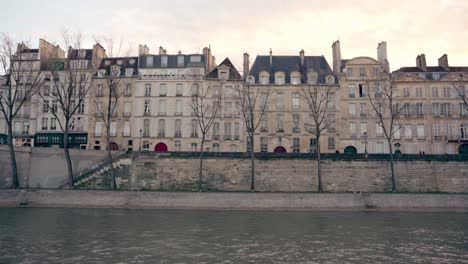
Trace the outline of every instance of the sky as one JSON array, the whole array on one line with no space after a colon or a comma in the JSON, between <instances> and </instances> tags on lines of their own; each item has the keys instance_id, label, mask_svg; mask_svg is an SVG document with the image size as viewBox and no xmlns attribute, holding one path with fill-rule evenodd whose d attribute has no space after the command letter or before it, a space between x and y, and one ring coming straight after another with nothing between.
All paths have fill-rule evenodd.
<instances>
[{"instance_id":1,"label":"sky","mask_svg":"<svg viewBox=\"0 0 468 264\"><path fill-rule=\"evenodd\" d=\"M85 44L91 47L95 38L112 38L118 43L122 40L124 49L131 48L136 55L138 44L148 44L151 53L158 53L158 46L163 46L169 54L175 54L180 50L184 53L201 53L204 46L210 46L218 64L228 56L238 69L242 71L242 53L249 52L251 65L256 55L267 55L271 47L274 55L297 55L302 48L306 55L324 55L332 66L331 44L340 39L342 58L347 59L360 56L377 57L376 49L379 42L386 40L391 71L406 66L415 66L415 59L418 54L425 53L428 66L437 64L437 59L447 53L450 66L468 66L468 0L389 0L385 1L375 0L239 0L233 1L217 0L134 0L130 1L116 0L82 0L78 1L34 0L0 0L2 8L0 19L0 32L9 34L16 41L27 41L36 46L40 37L59 45L62 41L61 33L65 30L72 32L82 32L85 37Z\"/></svg>"}]
</instances>

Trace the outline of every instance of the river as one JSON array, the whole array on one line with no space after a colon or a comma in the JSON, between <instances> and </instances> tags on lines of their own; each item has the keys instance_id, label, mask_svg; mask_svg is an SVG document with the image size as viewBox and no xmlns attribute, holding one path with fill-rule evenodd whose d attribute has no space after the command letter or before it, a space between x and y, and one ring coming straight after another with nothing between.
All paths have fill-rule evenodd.
<instances>
[{"instance_id":1,"label":"river","mask_svg":"<svg viewBox=\"0 0 468 264\"><path fill-rule=\"evenodd\" d=\"M468 263L468 213L398 212L303 212L249 211L190 211L166 210L97 209L18 208L0 208L0 263Z\"/></svg>"}]
</instances>

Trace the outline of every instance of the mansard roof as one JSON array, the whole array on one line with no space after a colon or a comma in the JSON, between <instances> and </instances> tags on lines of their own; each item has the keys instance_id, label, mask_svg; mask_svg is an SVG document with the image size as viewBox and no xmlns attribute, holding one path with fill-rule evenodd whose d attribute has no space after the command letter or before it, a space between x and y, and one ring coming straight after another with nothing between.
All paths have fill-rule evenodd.
<instances>
[{"instance_id":1,"label":"mansard roof","mask_svg":"<svg viewBox=\"0 0 468 264\"><path fill-rule=\"evenodd\" d=\"M270 83L274 83L274 72L285 72L285 83L291 83L290 78L290 74L293 72L297 72L301 73L302 83L307 83L307 73L312 70L318 74L318 83L325 84L325 77L333 73L331 68L323 55L321 56L304 56L304 65L301 65L301 56L272 56L272 64L270 65L270 55L258 55L256 58L248 75L254 76L257 83L259 82L259 73L263 71L269 72L270 76Z\"/></svg>"},{"instance_id":2,"label":"mansard roof","mask_svg":"<svg viewBox=\"0 0 468 264\"><path fill-rule=\"evenodd\" d=\"M174 55L141 55L139 61L139 67L142 68L175 68L196 67L204 67L205 65L205 59L203 55L201 54L178 54ZM167 66L163 67L161 65L161 57L164 57L162 56L166 56L168 57ZM191 56L200 56L201 58L200 62L191 62L190 59ZM180 56L184 56L184 65L179 66L178 61L178 57ZM153 64L150 66L147 65L147 58L149 57L153 57Z\"/></svg>"},{"instance_id":3,"label":"mansard roof","mask_svg":"<svg viewBox=\"0 0 468 264\"><path fill-rule=\"evenodd\" d=\"M425 71L418 67L403 67L391 73L394 77L398 77L405 74L410 73L414 74L418 76L427 80L436 80L433 73L440 73L437 75L439 75L437 80L439 80L443 78L449 74L456 72L468 72L468 67L463 66L461 67L449 67L449 71L439 66L428 66L426 71L425 69Z\"/></svg>"},{"instance_id":4,"label":"mansard roof","mask_svg":"<svg viewBox=\"0 0 468 264\"><path fill-rule=\"evenodd\" d=\"M229 59L230 58L226 58L223 62L211 71L207 76L207 78L219 79L218 78L218 68L222 66L227 66L229 69L229 76L228 80L242 80L242 77L238 71Z\"/></svg>"},{"instance_id":5,"label":"mansard roof","mask_svg":"<svg viewBox=\"0 0 468 264\"><path fill-rule=\"evenodd\" d=\"M93 49L72 49L72 51L70 53L70 59L73 60L91 60L92 58L93 53ZM85 52L85 56L84 58L80 58L78 57L79 51L83 51L84 50Z\"/></svg>"}]
</instances>

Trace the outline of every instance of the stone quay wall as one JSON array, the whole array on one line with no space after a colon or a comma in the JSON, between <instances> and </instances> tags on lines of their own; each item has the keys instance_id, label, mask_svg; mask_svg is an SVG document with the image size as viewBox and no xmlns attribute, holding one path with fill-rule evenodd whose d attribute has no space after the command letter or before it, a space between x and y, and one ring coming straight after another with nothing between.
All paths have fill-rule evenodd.
<instances>
[{"instance_id":1,"label":"stone quay wall","mask_svg":"<svg viewBox=\"0 0 468 264\"><path fill-rule=\"evenodd\" d=\"M198 158L167 157L163 155L157 156L138 156L132 160L129 178L121 174L123 182L122 189L139 188L149 190L161 190L172 191L196 189L199 162ZM399 161L395 162L397 191L402 192L433 192L468 193L468 162L452 161ZM323 190L329 192L386 192L391 191L391 178L389 162L384 160L323 160L322 167ZM303 158L291 159L269 158L256 160L256 190L266 192L304 192L317 190L317 160ZM250 160L239 158L219 158L209 157L204 160L203 183L205 188L220 191L248 191L250 187Z\"/></svg>"}]
</instances>

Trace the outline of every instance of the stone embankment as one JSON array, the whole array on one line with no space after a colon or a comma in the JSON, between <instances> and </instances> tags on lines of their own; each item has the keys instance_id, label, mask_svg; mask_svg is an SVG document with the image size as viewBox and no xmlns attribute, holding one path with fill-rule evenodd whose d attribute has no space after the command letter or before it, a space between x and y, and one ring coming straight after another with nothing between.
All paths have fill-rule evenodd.
<instances>
[{"instance_id":1,"label":"stone embankment","mask_svg":"<svg viewBox=\"0 0 468 264\"><path fill-rule=\"evenodd\" d=\"M0 193L0 207L55 207L78 208L129 208L210 210L280 210L303 211L431 211L451 211L468 212L468 194L411 194L389 193L270 193L226 192L162 192L140 191L136 192L126 191L101 191L79 190L68 190L2 189Z\"/></svg>"}]
</instances>

